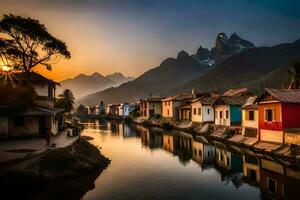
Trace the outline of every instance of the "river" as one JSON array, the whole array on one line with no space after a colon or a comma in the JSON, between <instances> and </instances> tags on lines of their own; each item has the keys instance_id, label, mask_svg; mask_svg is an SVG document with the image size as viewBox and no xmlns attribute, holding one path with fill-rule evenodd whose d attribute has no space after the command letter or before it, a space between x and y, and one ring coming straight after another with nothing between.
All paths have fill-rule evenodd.
<instances>
[{"instance_id":1,"label":"river","mask_svg":"<svg viewBox=\"0 0 300 200\"><path fill-rule=\"evenodd\" d=\"M108 121L96 121L85 122L85 128L82 134L93 137L92 143L101 148L101 152L107 157L111 159L111 163L95 181L93 188L85 193L82 199L202 199L255 199L274 198L295 199L295 195L300 191L300 169L288 163L281 162L261 155L256 155L251 151L230 146L218 142L208 141L202 137L193 137L185 132L165 130L158 128L147 128L139 125Z\"/></svg>"}]
</instances>

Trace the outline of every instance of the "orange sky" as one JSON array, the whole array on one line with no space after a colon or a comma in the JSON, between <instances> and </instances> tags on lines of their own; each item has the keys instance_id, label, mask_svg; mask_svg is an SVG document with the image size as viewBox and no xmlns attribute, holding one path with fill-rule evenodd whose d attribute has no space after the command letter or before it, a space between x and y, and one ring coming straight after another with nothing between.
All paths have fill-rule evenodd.
<instances>
[{"instance_id":1,"label":"orange sky","mask_svg":"<svg viewBox=\"0 0 300 200\"><path fill-rule=\"evenodd\" d=\"M191 54L196 52L199 46L210 48L215 45L216 36L220 31L229 34L235 33L259 46L267 46L294 41L300 37L300 29L295 28L300 26L299 2L287 3L281 0L267 1L242 1L228 0L224 1L194 0L101 0L0 0L0 17L4 14L12 14L35 18L45 25L51 34L66 42L73 57L69 60L62 60L54 65L52 73L41 69L37 69L47 76L57 81L76 76L81 73L88 74L98 72L104 75L116 72L120 72L127 76L138 76L150 69L158 66L165 59L169 57L176 57L179 51L184 50Z\"/></svg>"}]
</instances>

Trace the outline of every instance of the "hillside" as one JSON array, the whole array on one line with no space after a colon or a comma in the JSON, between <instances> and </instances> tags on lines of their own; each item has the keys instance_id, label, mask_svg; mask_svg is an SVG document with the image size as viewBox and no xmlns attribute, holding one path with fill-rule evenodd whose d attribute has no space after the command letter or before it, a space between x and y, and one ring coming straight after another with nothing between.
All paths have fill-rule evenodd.
<instances>
[{"instance_id":1,"label":"hillside","mask_svg":"<svg viewBox=\"0 0 300 200\"><path fill-rule=\"evenodd\" d=\"M298 40L293 43L282 44L272 47L266 47L252 48L244 51L229 58L203 75L181 86L181 90L187 90L193 87L200 91L213 91L222 92L230 88L246 87L255 92L260 88L267 87L274 87L276 88L281 87L286 76L288 66L292 62L300 58L300 40ZM177 92L179 89L173 88L172 92Z\"/></svg>"},{"instance_id":2,"label":"hillside","mask_svg":"<svg viewBox=\"0 0 300 200\"><path fill-rule=\"evenodd\" d=\"M126 82L133 80L133 78L129 77L125 77L123 74L119 73L115 73L105 76L104 76L96 72L91 75L89 75L81 74L73 78L67 79L60 82L61 86L62 87L58 88L58 93L60 93L65 89L71 89L73 92L76 98L79 98L92 93L106 89L110 87L115 87L120 85Z\"/></svg>"},{"instance_id":3,"label":"hillside","mask_svg":"<svg viewBox=\"0 0 300 200\"><path fill-rule=\"evenodd\" d=\"M162 62L160 66L156 68L150 70L134 80L115 88L110 88L87 96L79 100L76 104L94 105L98 104L102 100L106 103L115 103L127 101L129 102L136 101L151 94L160 95L166 95L170 94L169 90L174 87L181 85L199 76L209 70L210 66L201 64L183 51L178 54L177 58L169 58Z\"/></svg>"}]
</instances>

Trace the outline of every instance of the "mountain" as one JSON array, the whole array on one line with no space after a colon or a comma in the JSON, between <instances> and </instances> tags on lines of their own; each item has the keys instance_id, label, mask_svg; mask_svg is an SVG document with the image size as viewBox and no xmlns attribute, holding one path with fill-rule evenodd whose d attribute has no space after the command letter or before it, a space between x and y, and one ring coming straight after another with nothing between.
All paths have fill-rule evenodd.
<instances>
[{"instance_id":1,"label":"mountain","mask_svg":"<svg viewBox=\"0 0 300 200\"><path fill-rule=\"evenodd\" d=\"M210 58L214 60L217 64L222 62L233 55L239 53L244 50L248 49L255 48L254 44L248 41L241 38L235 33L232 34L229 39L225 33L219 33L216 40L215 47L211 49L211 53Z\"/></svg>"},{"instance_id":2,"label":"mountain","mask_svg":"<svg viewBox=\"0 0 300 200\"><path fill-rule=\"evenodd\" d=\"M212 91L223 92L228 89L246 87L255 92L259 89L265 87L271 87L278 88L282 87L283 82L287 75L287 70L291 63L292 62L300 58L300 40L294 41L296 42L277 45L272 47L264 47L250 48L245 50L230 57L203 75L179 87L184 91L191 88L195 88L200 91ZM178 88L173 88L172 92L177 92Z\"/></svg>"},{"instance_id":3,"label":"mountain","mask_svg":"<svg viewBox=\"0 0 300 200\"><path fill-rule=\"evenodd\" d=\"M103 99L105 103L115 103L127 101L136 101L151 94L160 95L173 95L180 92L186 92L191 91L193 87L198 91L205 91L222 93L230 89L241 88L248 88L255 93L260 89L265 87L278 88L282 87L283 82L287 75L287 71L291 63L296 60L300 59L300 40L290 43L281 44L271 47L255 47L252 43L241 38L234 33L228 39L225 34L221 33L217 35L216 46L210 50L202 47L199 48L195 54L191 55L184 51L181 51L176 58L169 58L162 62L160 66L148 71L133 81L129 82L118 87L109 89L89 95L81 99L78 103L88 104L92 105Z\"/></svg>"},{"instance_id":4,"label":"mountain","mask_svg":"<svg viewBox=\"0 0 300 200\"><path fill-rule=\"evenodd\" d=\"M131 77L125 77L122 73L118 72L115 72L115 73L107 75L106 78L108 78L114 82L120 84L128 82L129 81L131 81L135 78Z\"/></svg>"},{"instance_id":5,"label":"mountain","mask_svg":"<svg viewBox=\"0 0 300 200\"><path fill-rule=\"evenodd\" d=\"M71 89L76 98L79 98L89 94L109 88L118 86L128 81L130 81L134 78L129 77L125 77L124 75L120 73L116 73L105 76L102 75L96 72L91 75L80 74L76 77L67 79L60 82L61 86L62 87L58 88L58 93L60 93L65 89Z\"/></svg>"},{"instance_id":6,"label":"mountain","mask_svg":"<svg viewBox=\"0 0 300 200\"><path fill-rule=\"evenodd\" d=\"M177 58L168 58L162 62L159 66L150 70L146 72L142 75L134 80L115 88L111 88L92 94L88 95L77 101L77 104L94 105L98 104L101 100L107 103L113 103L138 101L141 98L147 97L151 94L160 95L166 95L170 94L170 89L177 86L181 85L199 76L209 70L210 67L207 65L202 65L185 51L178 52Z\"/></svg>"},{"instance_id":7,"label":"mountain","mask_svg":"<svg viewBox=\"0 0 300 200\"><path fill-rule=\"evenodd\" d=\"M235 33L234 33L228 38L226 34L224 33L219 33L217 36L215 43L215 47L214 47L210 50L201 46L200 46L195 55L192 57L202 64L207 64L211 66L213 66L222 62L228 58L244 50L255 48L254 44L248 41L243 39Z\"/></svg>"}]
</instances>

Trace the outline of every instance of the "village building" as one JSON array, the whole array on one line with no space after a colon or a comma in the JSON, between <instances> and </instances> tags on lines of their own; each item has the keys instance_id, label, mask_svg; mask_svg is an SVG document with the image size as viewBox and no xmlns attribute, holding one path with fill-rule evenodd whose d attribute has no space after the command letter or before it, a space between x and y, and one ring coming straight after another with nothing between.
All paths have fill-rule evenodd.
<instances>
[{"instance_id":1,"label":"village building","mask_svg":"<svg viewBox=\"0 0 300 200\"><path fill-rule=\"evenodd\" d=\"M283 89L265 89L257 98L255 102L258 104L259 126L259 137L261 141L266 141L280 143L295 144L300 145L300 134L299 136L300 128L300 89L293 90Z\"/></svg>"},{"instance_id":2,"label":"village building","mask_svg":"<svg viewBox=\"0 0 300 200\"><path fill-rule=\"evenodd\" d=\"M129 103L123 103L119 105L118 108L118 116L124 117L128 117L130 113L130 107Z\"/></svg>"},{"instance_id":3,"label":"village building","mask_svg":"<svg viewBox=\"0 0 300 200\"><path fill-rule=\"evenodd\" d=\"M258 106L254 104L254 102L256 98L256 96L252 97L249 97L246 103L242 107L242 135L248 137L253 137L258 138Z\"/></svg>"},{"instance_id":4,"label":"village building","mask_svg":"<svg viewBox=\"0 0 300 200\"><path fill-rule=\"evenodd\" d=\"M106 110L105 108L106 115L114 116L118 116L119 114L119 108L118 110L119 104L109 104L107 105L106 106Z\"/></svg>"},{"instance_id":5,"label":"village building","mask_svg":"<svg viewBox=\"0 0 300 200\"><path fill-rule=\"evenodd\" d=\"M191 103L186 103L188 104L180 106L177 108L178 112L178 116L179 120L186 120L190 121L192 117L191 111L192 113L192 108L190 104Z\"/></svg>"},{"instance_id":6,"label":"village building","mask_svg":"<svg viewBox=\"0 0 300 200\"><path fill-rule=\"evenodd\" d=\"M142 99L140 101L140 117L143 118L147 118L147 101Z\"/></svg>"},{"instance_id":7,"label":"village building","mask_svg":"<svg viewBox=\"0 0 300 200\"><path fill-rule=\"evenodd\" d=\"M215 100L215 98L209 97L200 97L192 101L191 106L191 119L192 121L197 123L210 122L214 122L214 109L212 106Z\"/></svg>"},{"instance_id":8,"label":"village building","mask_svg":"<svg viewBox=\"0 0 300 200\"><path fill-rule=\"evenodd\" d=\"M158 96L152 96L145 101L147 101L146 112L146 117L149 118L147 119L152 118L156 116L161 116L162 112L162 106L161 102L162 98Z\"/></svg>"},{"instance_id":9,"label":"village building","mask_svg":"<svg viewBox=\"0 0 300 200\"><path fill-rule=\"evenodd\" d=\"M191 93L184 93L175 96L169 97L162 99L161 103L162 107L162 117L172 119L178 119L179 117L179 111L178 107L185 105L189 102L189 103L195 98L195 94Z\"/></svg>"},{"instance_id":10,"label":"village building","mask_svg":"<svg viewBox=\"0 0 300 200\"><path fill-rule=\"evenodd\" d=\"M242 97L236 96L221 96L216 99L216 100L213 104L213 105L215 112L215 117L214 115L215 121L215 125L228 126L241 125L242 117L241 106L245 104L247 99L247 97L241 96Z\"/></svg>"},{"instance_id":11,"label":"village building","mask_svg":"<svg viewBox=\"0 0 300 200\"><path fill-rule=\"evenodd\" d=\"M16 137L39 136L44 136L48 128L52 134L55 135L61 131L64 127L64 109L54 108L56 86L59 86L59 83L53 81L39 74L35 73L31 73L29 77L30 84L34 89L37 95L35 99L35 106L19 112L15 113L8 113L2 112L1 117L1 122L0 126L6 128L1 128L1 131L5 131L0 135L6 135L6 137ZM24 73L16 73L13 77L14 84L23 85L27 84L27 75ZM6 108L2 108L2 110Z\"/></svg>"}]
</instances>

